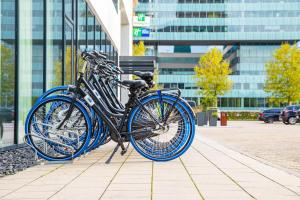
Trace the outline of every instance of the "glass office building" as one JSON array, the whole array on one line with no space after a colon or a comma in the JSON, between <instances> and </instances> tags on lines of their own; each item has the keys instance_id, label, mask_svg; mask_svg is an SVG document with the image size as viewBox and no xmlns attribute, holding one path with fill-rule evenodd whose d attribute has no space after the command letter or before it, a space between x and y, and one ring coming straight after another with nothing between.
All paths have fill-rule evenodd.
<instances>
[{"instance_id":1,"label":"glass office building","mask_svg":"<svg viewBox=\"0 0 300 200\"><path fill-rule=\"evenodd\" d=\"M0 29L1 48L0 55L0 147L23 142L24 126L26 116L29 110L37 98L46 90L56 86L74 83L79 62L79 56L81 51L86 50L101 50L108 53L110 59L115 60L118 64L118 49L113 43L107 32L103 28L101 24L84 0L0 0L0 7L1 13L0 20L1 24ZM110 0L111 4L118 5L118 1L114 1ZM117 13L119 8L112 10Z\"/></svg>"},{"instance_id":2,"label":"glass office building","mask_svg":"<svg viewBox=\"0 0 300 200\"><path fill-rule=\"evenodd\" d=\"M271 59L273 51L277 48L284 42L294 43L300 40L300 0L139 0L139 4L135 7L135 15L139 16L143 15L150 18L150 24L146 27L141 27L142 30L147 29L151 34L142 35L135 34L134 42L145 41L147 51L146 55L156 55L160 72L159 81L165 87L177 87L184 89L183 96L187 99L196 101L198 104L201 97L197 93L197 89L193 75L193 67L197 64L199 57L209 49L209 45L216 45L223 50L224 55L230 62L232 70L232 75L230 76L234 83L232 91L219 98L219 107L224 110L257 110L268 106L268 95L264 92L263 88L265 80L265 63Z\"/></svg>"}]
</instances>

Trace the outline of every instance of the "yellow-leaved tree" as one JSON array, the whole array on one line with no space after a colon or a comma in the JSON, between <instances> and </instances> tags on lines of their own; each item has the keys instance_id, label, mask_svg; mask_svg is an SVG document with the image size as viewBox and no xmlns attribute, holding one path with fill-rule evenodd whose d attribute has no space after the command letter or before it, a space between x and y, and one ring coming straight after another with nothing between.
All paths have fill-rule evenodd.
<instances>
[{"instance_id":1,"label":"yellow-leaved tree","mask_svg":"<svg viewBox=\"0 0 300 200\"><path fill-rule=\"evenodd\" d=\"M221 51L217 48L213 48L208 52L200 58L198 65L194 68L196 80L196 85L200 88L199 92L203 97L201 102L205 108L210 106L217 107L217 100L218 96L223 95L232 89L232 82L229 77L231 71L229 67L229 63L227 61L223 60L223 56Z\"/></svg>"},{"instance_id":2,"label":"yellow-leaved tree","mask_svg":"<svg viewBox=\"0 0 300 200\"><path fill-rule=\"evenodd\" d=\"M63 67L61 59L56 61L54 67L55 65L54 71L55 69L55 78L53 81L53 85L56 86L62 85L62 77L63 75L64 77L64 84L72 84L72 51L71 47L67 47L66 49L65 60L65 70L64 75L62 73L62 69Z\"/></svg>"},{"instance_id":3,"label":"yellow-leaved tree","mask_svg":"<svg viewBox=\"0 0 300 200\"><path fill-rule=\"evenodd\" d=\"M279 103L285 103L289 104L296 103L300 98L300 49L295 46L297 45L283 44L274 52L272 61L268 62L265 66L267 74L265 85L265 91L271 93L271 101Z\"/></svg>"},{"instance_id":4,"label":"yellow-leaved tree","mask_svg":"<svg viewBox=\"0 0 300 200\"><path fill-rule=\"evenodd\" d=\"M136 44L133 44L133 56L145 56L145 50L144 41L140 41Z\"/></svg>"}]
</instances>

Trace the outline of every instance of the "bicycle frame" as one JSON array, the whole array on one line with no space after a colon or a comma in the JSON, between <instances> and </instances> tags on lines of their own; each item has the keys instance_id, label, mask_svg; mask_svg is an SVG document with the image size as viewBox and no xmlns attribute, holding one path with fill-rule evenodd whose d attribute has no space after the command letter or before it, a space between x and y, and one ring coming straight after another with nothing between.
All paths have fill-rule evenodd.
<instances>
[{"instance_id":1,"label":"bicycle frame","mask_svg":"<svg viewBox=\"0 0 300 200\"><path fill-rule=\"evenodd\" d=\"M116 114L111 112L107 110L103 103L105 103L101 99L99 93L85 80L83 72L78 74L80 74L76 84L76 88L69 88L71 92L75 94L73 98L75 104L75 99L77 99L77 94L86 101L86 102L104 122L110 129L111 133L111 138L115 141L121 146L122 150L125 150L124 143L124 137L128 138L131 133L125 132L127 131L122 131L127 117L130 112L131 108L137 105L141 107L145 112L149 114L150 118L161 128L162 126L157 120L141 103L138 99L137 95L140 91L131 91L128 102L125 107L125 110L123 114ZM61 125L69 118L71 113L73 109L71 105L65 118L62 122ZM119 125L115 125L117 121L112 121L111 118L112 117L121 119ZM81 88L82 84L88 91L88 93Z\"/></svg>"}]
</instances>

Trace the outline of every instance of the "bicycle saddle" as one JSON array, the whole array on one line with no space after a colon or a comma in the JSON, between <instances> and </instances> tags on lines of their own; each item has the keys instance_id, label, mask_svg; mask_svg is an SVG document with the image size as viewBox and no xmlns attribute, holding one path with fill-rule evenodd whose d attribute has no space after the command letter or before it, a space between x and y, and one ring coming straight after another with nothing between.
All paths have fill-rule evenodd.
<instances>
[{"instance_id":1,"label":"bicycle saddle","mask_svg":"<svg viewBox=\"0 0 300 200\"><path fill-rule=\"evenodd\" d=\"M134 71L133 74L145 80L149 80L147 79L153 80L153 73L151 72L146 72Z\"/></svg>"},{"instance_id":2,"label":"bicycle saddle","mask_svg":"<svg viewBox=\"0 0 300 200\"><path fill-rule=\"evenodd\" d=\"M106 62L107 64L111 64L115 65L115 62L111 60L107 60Z\"/></svg>"},{"instance_id":3,"label":"bicycle saddle","mask_svg":"<svg viewBox=\"0 0 300 200\"><path fill-rule=\"evenodd\" d=\"M91 52L99 58L105 59L106 60L107 59L107 55L106 54L93 50L95 51Z\"/></svg>"},{"instance_id":4,"label":"bicycle saddle","mask_svg":"<svg viewBox=\"0 0 300 200\"><path fill-rule=\"evenodd\" d=\"M143 80L125 80L121 82L123 83L122 84L131 88L134 89L147 87L148 86L146 82Z\"/></svg>"}]
</instances>

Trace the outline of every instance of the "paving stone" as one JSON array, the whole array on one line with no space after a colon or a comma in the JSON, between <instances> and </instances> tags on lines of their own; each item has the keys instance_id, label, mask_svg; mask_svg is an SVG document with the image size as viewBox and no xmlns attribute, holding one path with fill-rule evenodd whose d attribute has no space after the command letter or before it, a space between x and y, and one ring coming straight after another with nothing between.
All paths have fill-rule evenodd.
<instances>
[{"instance_id":1,"label":"paving stone","mask_svg":"<svg viewBox=\"0 0 300 200\"><path fill-rule=\"evenodd\" d=\"M242 200L253 199L251 195L258 199L269 200L295 200L300 198L297 193L300 188L300 179L285 172L265 165L258 161L228 149L205 138L193 142L193 147L179 159L163 163L150 161L142 157L130 147L129 154L121 156L118 152L109 164L104 164L114 146L110 144L106 145L71 163L38 165L11 176L0 178L0 198L9 200L20 199L39 199L64 200L91 199L112 200L116 199L121 200L149 199L156 200L165 199L197 200L203 197L207 200Z\"/></svg>"}]
</instances>

